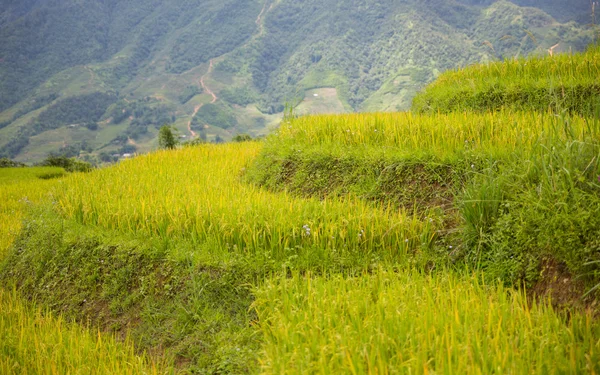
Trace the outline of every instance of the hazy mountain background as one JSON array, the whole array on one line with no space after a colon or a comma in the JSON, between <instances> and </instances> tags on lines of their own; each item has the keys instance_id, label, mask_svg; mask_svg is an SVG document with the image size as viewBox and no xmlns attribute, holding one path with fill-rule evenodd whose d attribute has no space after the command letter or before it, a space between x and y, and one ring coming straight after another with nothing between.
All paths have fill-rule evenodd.
<instances>
[{"instance_id":1,"label":"hazy mountain background","mask_svg":"<svg viewBox=\"0 0 600 375\"><path fill-rule=\"evenodd\" d=\"M590 0L381 0L2 0L0 7L0 155L28 162L43 159L50 151L110 161L116 155L155 148L157 129L165 123L174 123L183 139L195 134L211 141L226 140L239 133L262 135L277 125L285 104L295 105L298 113L365 111L393 111L407 109L415 92L445 70L473 63L532 54L547 54L550 47L557 45L553 52L580 51L594 40Z\"/></svg>"}]
</instances>

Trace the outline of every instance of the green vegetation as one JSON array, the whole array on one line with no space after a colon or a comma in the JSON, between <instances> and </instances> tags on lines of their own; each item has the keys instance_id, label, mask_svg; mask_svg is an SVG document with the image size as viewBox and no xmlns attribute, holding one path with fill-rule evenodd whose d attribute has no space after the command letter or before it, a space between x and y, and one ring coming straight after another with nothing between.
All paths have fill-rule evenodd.
<instances>
[{"instance_id":1,"label":"green vegetation","mask_svg":"<svg viewBox=\"0 0 600 375\"><path fill-rule=\"evenodd\" d=\"M38 1L24 3L12 2L0 11L0 100L0 155L30 163L39 161L47 154L69 145L80 151L84 140L91 159L99 157L100 152L117 153L123 145L111 144L111 140L123 135L135 141L137 153L155 150L159 127L166 123L173 124L187 136L193 136L187 125L201 105L216 99L216 108L203 107L192 131L212 141L229 141L238 131L261 137L278 124L285 103L297 104L301 113L337 113L359 111L394 111L408 109L415 94L442 71L479 62L511 59L516 56L543 55L554 45L554 54L582 50L593 41L594 29L588 26L591 12L587 1L570 4L563 1L518 0L506 1L443 0L340 4L333 0L305 4L292 1L208 0L201 4L171 0L150 4L142 0L116 0L86 4L71 0L59 0L51 5ZM66 99L75 101L70 106L84 117L75 121L61 115L49 124L35 120L42 112ZM79 104L97 93L116 93L100 121ZM31 32L33 24L42 26ZM143 107L144 114L134 114ZM199 129L208 123L210 129Z\"/></svg>"},{"instance_id":2,"label":"green vegetation","mask_svg":"<svg viewBox=\"0 0 600 375\"><path fill-rule=\"evenodd\" d=\"M51 154L39 165L49 167L58 167L63 169L68 172L89 172L92 170L92 166L88 163L78 160L74 158L69 158L65 156L55 155Z\"/></svg>"},{"instance_id":3,"label":"green vegetation","mask_svg":"<svg viewBox=\"0 0 600 375\"><path fill-rule=\"evenodd\" d=\"M567 54L538 58L518 59L473 66L466 69L447 72L443 74L414 99L412 111L432 113L459 111L467 110L480 111L497 110L503 108L544 111L551 110L557 113L565 112L586 115L600 115L600 84L598 80L600 73L600 46L591 46L587 52L582 54Z\"/></svg>"},{"instance_id":4,"label":"green vegetation","mask_svg":"<svg viewBox=\"0 0 600 375\"><path fill-rule=\"evenodd\" d=\"M10 168L23 167L26 166L22 163L16 162L11 160L7 158L0 158L0 168Z\"/></svg>"},{"instance_id":5,"label":"green vegetation","mask_svg":"<svg viewBox=\"0 0 600 375\"><path fill-rule=\"evenodd\" d=\"M444 220L434 212L414 216L403 210L363 203L360 197L330 197L325 200L294 198L284 193L270 193L242 182L238 173L261 151L261 144L246 142L219 146L207 145L142 156L90 174L78 174L61 181L51 196L57 205L32 210L25 228L0 269L2 284L15 286L26 298L33 298L68 317L91 322L110 332L128 332L138 349L161 353L190 371L238 373L256 372L260 368L269 373L288 365L291 372L309 369L326 372L370 366L395 367L399 359L386 351L396 341L411 368L427 363L432 372L448 367L464 370L499 366L504 369L549 368L556 363L573 369L596 364L598 324L573 310L569 323L545 303L528 303L520 293L509 294L499 286L489 287L477 281L479 277L460 277L451 273L428 277L410 269L438 269L442 264L435 255L448 251L439 242ZM508 361L505 347L517 343L522 362ZM342 340L343 353L317 349L336 347L328 340ZM392 318L400 305L412 321ZM413 341L403 341L393 332L414 332ZM453 316L440 319L447 306L455 306ZM323 328L321 338L310 328L319 321ZM481 342L491 320L494 334ZM303 325L299 318L321 316ZM480 359L462 361L466 352ZM286 280L288 272L305 274ZM430 296L422 304L413 296ZM449 351L448 357L431 357ZM364 343L371 343L364 357ZM384 271L392 265L397 271Z\"/></svg>"},{"instance_id":6,"label":"green vegetation","mask_svg":"<svg viewBox=\"0 0 600 375\"><path fill-rule=\"evenodd\" d=\"M269 141L248 174L250 181L277 191L289 191L305 196L329 197L350 195L394 206L413 207L417 210L440 209L448 225L458 225L460 232L452 230L437 241L447 247L448 260L465 259L472 267L482 267L490 277L517 284L524 281L532 285L540 278L542 265L551 259L565 264L572 275L587 275L589 282L600 280L597 265L588 263L600 260L597 248L600 223L596 219L600 213L599 189L600 163L600 121L576 117L559 117L549 114L499 112L483 115L468 113L426 116L401 113L302 117L285 123Z\"/></svg>"},{"instance_id":7,"label":"green vegetation","mask_svg":"<svg viewBox=\"0 0 600 375\"><path fill-rule=\"evenodd\" d=\"M24 168L0 168L0 194L3 198L0 207L0 246L0 259L3 259L14 239L20 231L22 217L27 208L33 203L38 203L48 197L48 192L57 180L49 177L60 177L65 174L63 168L51 167L46 167Z\"/></svg>"},{"instance_id":8,"label":"green vegetation","mask_svg":"<svg viewBox=\"0 0 600 375\"><path fill-rule=\"evenodd\" d=\"M237 142L224 145L204 144L154 152L102 169L63 176L63 169L4 168L0 170L1 226L0 286L55 313L34 343L54 343L62 330L79 332L77 326L61 327L61 317L87 324L95 333L82 333L82 349L106 342L101 333L127 338L118 357L111 341L97 356L107 364L158 372L170 365L184 373L557 373L595 373L600 371L600 322L597 318L600 278L600 120L583 112L524 110L505 101L503 110L467 110L445 114L387 113L296 117L290 110L277 132L260 144L240 135ZM0 312L0 338L8 337L10 357L37 370L44 359L22 359L33 346L13 340L31 331L26 309L5 319ZM226 117L235 109L225 103L206 104L210 96L189 99L200 116ZM61 367L79 366L79 358L64 340L42 357L57 355ZM144 352L161 357L156 371ZM130 103L125 101L112 107L119 115ZM124 135L117 137L121 147L133 142ZM324 57L316 53L310 59L316 63ZM49 173L59 178L38 180ZM452 8L443 8L449 21Z\"/></svg>"},{"instance_id":9,"label":"green vegetation","mask_svg":"<svg viewBox=\"0 0 600 375\"><path fill-rule=\"evenodd\" d=\"M202 93L203 91L202 89L196 86L187 86L184 90L179 97L179 100L180 104L186 104L192 98L197 95Z\"/></svg>"},{"instance_id":10,"label":"green vegetation","mask_svg":"<svg viewBox=\"0 0 600 375\"><path fill-rule=\"evenodd\" d=\"M90 122L96 122L102 117L107 109L115 100L115 96L103 93L94 93L85 95L63 99L52 105L38 115L35 120L20 128L18 134L0 148L0 155L11 157L15 156L29 143L29 137L39 134L45 131L55 129L62 126L69 125L74 126L85 125Z\"/></svg>"},{"instance_id":11,"label":"green vegetation","mask_svg":"<svg viewBox=\"0 0 600 375\"><path fill-rule=\"evenodd\" d=\"M177 145L177 141L170 126L164 124L159 131L158 141L160 149L174 149Z\"/></svg>"},{"instance_id":12,"label":"green vegetation","mask_svg":"<svg viewBox=\"0 0 600 375\"><path fill-rule=\"evenodd\" d=\"M208 103L201 107L192 120L192 127L201 131L204 125L210 125L222 128L223 129L228 129L237 126L237 121L229 109L217 104Z\"/></svg>"}]
</instances>

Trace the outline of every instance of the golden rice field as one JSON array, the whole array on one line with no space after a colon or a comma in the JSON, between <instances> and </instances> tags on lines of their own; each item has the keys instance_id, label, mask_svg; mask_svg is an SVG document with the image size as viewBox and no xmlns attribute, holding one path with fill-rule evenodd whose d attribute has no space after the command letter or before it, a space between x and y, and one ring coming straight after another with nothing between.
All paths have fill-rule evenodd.
<instances>
[{"instance_id":1,"label":"golden rice field","mask_svg":"<svg viewBox=\"0 0 600 375\"><path fill-rule=\"evenodd\" d=\"M468 270L470 263L452 263L449 239L474 238L458 246L477 245L476 256L485 250L509 272L522 272L513 257L539 256L538 248L593 274L598 271L585 262L597 255L597 218L600 174L600 120L577 116L592 107L579 108L579 94L592 105L600 74L600 49L596 47L586 53L494 63L445 73L415 100L434 111L472 107L483 112L439 114L387 113L285 118L277 133L264 142L205 145L151 153L91 173L62 176L62 169L0 169L0 267L2 280L9 280L58 310L79 311L82 301L100 316L128 320L116 327L148 328L134 344L74 324L20 299L17 293L0 288L0 374L155 374L173 372L162 359L154 361L134 345L175 356L181 372L228 373L241 369L264 374L600 374L600 323L594 303L580 309L556 310L548 299L533 299L526 291L506 287L507 278L489 282L494 263L482 273ZM264 174L274 173L286 180L285 162L303 161L314 166L307 178L319 178L344 157L356 163L340 173L364 173L360 166L366 163L374 176L404 162L449 166L455 174L479 175L470 186L456 185L454 215L449 221L443 208L406 210L389 203L369 203L352 194L323 198L294 196L284 188L268 190L245 180L247 170L266 166ZM44 213L28 219L49 222L30 226L31 241L22 241L22 248L11 247L29 207L41 207ZM529 112L488 111L509 97L525 101L514 108L537 110ZM67 285L63 293L83 294L54 299L52 289L39 293L40 285ZM30 279L22 281L31 275L29 258L54 261L52 273L38 266ZM128 254L152 251L135 243L164 244L166 254ZM135 276L141 259L147 261L145 273L164 280L141 280ZM102 244L110 236L115 242L131 238L131 247ZM431 257L424 268L415 259L421 253ZM39 242L65 245L38 249ZM355 190L368 193L374 186L359 186ZM87 251L103 251L95 259ZM523 254L510 248L523 245ZM476 161L486 162L489 168L477 166ZM374 184L375 178L358 184ZM532 266L525 272L540 272Z\"/></svg>"},{"instance_id":2,"label":"golden rice field","mask_svg":"<svg viewBox=\"0 0 600 375\"><path fill-rule=\"evenodd\" d=\"M522 292L506 288L501 285L486 285L478 274L459 276L453 273L424 274L405 269L398 272L383 271L358 277L331 276L327 278L299 276L272 279L256 291L260 325L264 338L261 372L265 374L563 374L587 373L594 374L600 373L600 326L591 314L574 314L568 321L543 303L530 303Z\"/></svg>"},{"instance_id":3,"label":"golden rice field","mask_svg":"<svg viewBox=\"0 0 600 375\"><path fill-rule=\"evenodd\" d=\"M408 112L310 116L293 119L283 124L277 132L277 136L272 139L273 147L301 145L306 146L315 145L325 152L331 148L342 148L353 147L358 148L377 147L380 151L408 156L428 155L442 161L451 160L458 155L463 156L468 153L493 157L518 152L526 152L539 145L557 141L578 140L597 140L600 135L600 121L576 116L562 117L550 113L501 111L482 114L468 113L459 113L424 115Z\"/></svg>"},{"instance_id":4,"label":"golden rice field","mask_svg":"<svg viewBox=\"0 0 600 375\"><path fill-rule=\"evenodd\" d=\"M25 305L16 293L0 289L0 373L6 375L14 374L27 375L105 374L140 375L145 374L150 375L167 374L166 367L161 362L153 363L148 357L135 355L131 341L120 342L109 336L105 336L97 331L89 329L67 322L60 317L55 317L41 309Z\"/></svg>"},{"instance_id":5,"label":"golden rice field","mask_svg":"<svg viewBox=\"0 0 600 375\"><path fill-rule=\"evenodd\" d=\"M43 177L61 175L65 172L61 168L49 167L40 167L38 168L8 168L0 169L0 224L0 259L2 259L15 237L19 232L21 228L22 217L29 205L37 203L46 198L48 198L50 190L56 185L56 179L41 179L39 176Z\"/></svg>"},{"instance_id":6,"label":"golden rice field","mask_svg":"<svg viewBox=\"0 0 600 375\"><path fill-rule=\"evenodd\" d=\"M564 54L524 57L475 65L445 72L438 77L435 82L429 85L425 91L433 91L441 87L452 85L468 88L473 91L477 91L478 87L485 86L506 85L515 87L522 86L536 86L549 87L553 85L559 86L567 84L582 84L589 83L597 85L600 74L600 47L591 45L586 53L564 53Z\"/></svg>"},{"instance_id":7,"label":"golden rice field","mask_svg":"<svg viewBox=\"0 0 600 375\"><path fill-rule=\"evenodd\" d=\"M22 183L20 192L39 191L37 197L47 196L56 202L55 209L66 218L88 225L129 234L168 238L174 241L209 241L215 253L225 249L244 256L267 250L276 255L291 246L308 246L324 249L315 258L339 250L351 258L357 251L387 252L386 265L373 273L351 277L324 270L324 276L273 274L255 286L256 333L263 341L258 367L252 372L269 374L334 373L423 373L466 374L503 373L600 373L600 325L588 312L572 312L568 318L545 303L530 303L522 293L496 285L485 285L480 276L441 271L429 275L413 271L400 255L433 239L438 222L422 221L401 210L372 206L350 197L327 200L295 198L284 193L271 193L242 181L241 173L264 147L258 143L223 145L210 145L148 154L90 174L76 174L38 187L33 179ZM110 340L34 311L27 310L14 301L14 295L3 291L0 336L11 342L12 361L1 362L5 369L14 366L14 358L29 358L18 363L32 373L64 373L78 369L95 369L102 373L155 373L159 371L142 357L134 356L129 343L115 344ZM44 355L32 356L33 349ZM13 200L22 197L13 191Z\"/></svg>"},{"instance_id":8,"label":"golden rice field","mask_svg":"<svg viewBox=\"0 0 600 375\"><path fill-rule=\"evenodd\" d=\"M565 112L597 117L600 106L599 96L600 86L598 79L600 72L600 47L592 44L585 53L561 54L552 56L521 58L482 64L443 73L437 79L414 98L412 105L413 111L430 113L460 111L475 111L482 112L504 108L509 108L517 110Z\"/></svg>"},{"instance_id":9,"label":"golden rice field","mask_svg":"<svg viewBox=\"0 0 600 375\"><path fill-rule=\"evenodd\" d=\"M166 373L166 368L162 363L152 364L148 358L134 354L131 342L122 343L109 336L101 335L97 332L67 322L21 300L17 293L0 288L0 374L47 374L52 375L75 374L157 374ZM57 178L64 174L63 168L47 167L34 168L5 168L0 170L0 263L21 228L22 220L29 207L51 199L51 192L58 182Z\"/></svg>"},{"instance_id":10,"label":"golden rice field","mask_svg":"<svg viewBox=\"0 0 600 375\"><path fill-rule=\"evenodd\" d=\"M304 247L317 248L327 253L376 252L392 259L399 259L417 247L430 245L434 238L436 222L432 220L422 221L405 211L374 207L352 197L327 200L296 198L286 194L275 194L255 186L242 183L240 175L263 146L259 142L227 145L210 145L149 154L88 175L83 174L75 175L62 181L55 196L61 213L82 223L129 233L190 240L198 244L208 241L216 241L215 252L234 249L234 253L252 253L266 251L276 258L285 255L285 248Z\"/></svg>"}]
</instances>

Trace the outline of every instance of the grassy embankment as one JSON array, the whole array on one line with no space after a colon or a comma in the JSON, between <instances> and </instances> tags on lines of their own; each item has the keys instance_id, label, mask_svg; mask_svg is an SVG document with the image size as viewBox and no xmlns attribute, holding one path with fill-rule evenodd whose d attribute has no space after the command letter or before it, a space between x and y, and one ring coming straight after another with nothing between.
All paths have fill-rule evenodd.
<instances>
[{"instance_id":1,"label":"grassy embankment","mask_svg":"<svg viewBox=\"0 0 600 375\"><path fill-rule=\"evenodd\" d=\"M153 363L148 357L136 355L131 341L120 342L109 336L101 335L96 331L87 329L66 321L60 316L55 316L31 303L21 300L18 294L10 290L0 289L0 374L70 374L75 373L98 374L153 374L166 373L167 365L161 362ZM22 220L29 207L51 199L49 194L58 183L57 179L66 175L62 168L48 167L36 168L8 168L0 169L0 223L0 260L5 257L12 243L21 230Z\"/></svg>"},{"instance_id":2,"label":"grassy embankment","mask_svg":"<svg viewBox=\"0 0 600 375\"><path fill-rule=\"evenodd\" d=\"M583 115L599 115L600 111L600 46L591 46L586 53L549 56L529 58L522 58L473 66L443 73L439 78L414 98L412 107L412 111L430 113L460 111L487 111L505 108L520 110L544 111L550 109L557 113L567 112Z\"/></svg>"},{"instance_id":3,"label":"grassy embankment","mask_svg":"<svg viewBox=\"0 0 600 375\"><path fill-rule=\"evenodd\" d=\"M562 272L554 274L571 303L599 279L592 262L598 257L599 121L563 114L502 112L490 114L458 114L427 116L400 114L321 116L290 120L264 145L255 143L191 148L155 153L86 175L74 175L59 181L51 199L57 203L33 209L21 234L0 269L2 283L14 283L21 293L71 317L91 320L107 330L129 332L138 349L157 351L175 360L180 369L212 373L263 372L267 373L344 372L545 373L600 372L600 326L594 316L593 294L581 302L591 310L556 311L548 301L529 301L522 292L501 286L525 281L543 290L559 286L541 275L550 263ZM479 267L485 274L464 270ZM582 275L581 284L570 279Z\"/></svg>"},{"instance_id":4,"label":"grassy embankment","mask_svg":"<svg viewBox=\"0 0 600 375\"><path fill-rule=\"evenodd\" d=\"M492 278L499 277L509 283L534 282L539 278L540 263L557 261L567 266L574 276L594 272L590 280L598 281L597 269L590 262L599 260L598 244L600 204L599 191L600 121L578 117L557 117L549 113L518 113L496 112L488 114L465 114L431 115L393 114L322 116L296 119L281 128L277 136L269 140L249 176L250 180L275 190L288 190L306 196L356 196L376 202L437 211L447 227L438 233L440 241L448 246L447 256L454 259L465 259L474 267L483 267Z\"/></svg>"}]
</instances>

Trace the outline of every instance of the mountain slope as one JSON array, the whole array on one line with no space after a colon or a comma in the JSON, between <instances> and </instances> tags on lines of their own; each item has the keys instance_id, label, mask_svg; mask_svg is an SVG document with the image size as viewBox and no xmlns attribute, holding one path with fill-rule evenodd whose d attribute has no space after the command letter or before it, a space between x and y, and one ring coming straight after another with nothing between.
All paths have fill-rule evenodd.
<instances>
[{"instance_id":1,"label":"mountain slope","mask_svg":"<svg viewBox=\"0 0 600 375\"><path fill-rule=\"evenodd\" d=\"M589 4L533 1L425 0L382 1L354 0L341 3L333 0L295 2L290 0L211 0L161 1L87 0L23 1L9 0L0 7L0 154L26 161L38 160L53 150L77 155L83 150L106 161L121 153L153 149L158 127L172 122L184 138L196 134L210 141L228 139L237 133L264 134L277 124L285 104L298 105L301 113L407 109L416 91L445 70L474 63L536 53L541 55L558 43L555 52L581 50L592 41L593 31L584 24ZM73 96L112 97L102 116L80 107L81 121L72 124L68 116L54 118L51 127L44 123L51 106L66 107Z\"/></svg>"}]
</instances>

